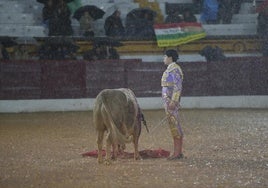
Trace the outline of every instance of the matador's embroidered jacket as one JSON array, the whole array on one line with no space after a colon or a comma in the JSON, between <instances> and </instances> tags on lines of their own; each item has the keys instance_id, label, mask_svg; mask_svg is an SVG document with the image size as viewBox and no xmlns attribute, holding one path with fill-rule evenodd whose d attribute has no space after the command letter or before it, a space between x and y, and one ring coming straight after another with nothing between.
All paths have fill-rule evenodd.
<instances>
[{"instance_id":1,"label":"matador's embroidered jacket","mask_svg":"<svg viewBox=\"0 0 268 188\"><path fill-rule=\"evenodd\" d=\"M161 82L162 90L162 97L166 102L170 102L170 100L174 101L175 102L179 102L180 97L182 89L183 73L179 65L178 65L174 62L170 64L169 64L167 68L164 72L162 76Z\"/></svg>"},{"instance_id":2,"label":"matador's embroidered jacket","mask_svg":"<svg viewBox=\"0 0 268 188\"><path fill-rule=\"evenodd\" d=\"M173 63L170 64L164 72L162 76L161 82L162 90L162 97L164 104L166 113L168 118L169 125L171 132L171 133L174 138L178 138L184 135L180 124L179 115L178 110L179 112L179 107L180 97L182 89L183 74L181 69L180 66L173 62ZM177 104L175 108L171 110L171 109L168 108L170 101L174 101L176 105Z\"/></svg>"}]
</instances>

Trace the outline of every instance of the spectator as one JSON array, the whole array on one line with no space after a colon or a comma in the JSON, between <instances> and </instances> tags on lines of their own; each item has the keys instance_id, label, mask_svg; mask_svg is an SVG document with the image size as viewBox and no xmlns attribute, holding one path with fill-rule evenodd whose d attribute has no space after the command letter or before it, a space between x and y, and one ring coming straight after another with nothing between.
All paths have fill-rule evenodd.
<instances>
[{"instance_id":1,"label":"spectator","mask_svg":"<svg viewBox=\"0 0 268 188\"><path fill-rule=\"evenodd\" d=\"M140 29L142 29L140 33L140 36L148 38L154 37L155 36L154 29L153 24L154 26L154 19L153 15L149 14L151 13L145 12L144 15L140 21L141 21L142 28Z\"/></svg>"},{"instance_id":2,"label":"spectator","mask_svg":"<svg viewBox=\"0 0 268 188\"><path fill-rule=\"evenodd\" d=\"M79 48L80 47L74 44L70 44L68 45L63 45L62 48L62 52L64 59L70 60L74 60L77 59L76 55L77 55L76 53Z\"/></svg>"},{"instance_id":3,"label":"spectator","mask_svg":"<svg viewBox=\"0 0 268 188\"><path fill-rule=\"evenodd\" d=\"M93 19L90 15L88 11L84 12L84 13L79 20L80 26L80 34L86 37L94 37L94 32L92 28L92 25Z\"/></svg>"},{"instance_id":4,"label":"spectator","mask_svg":"<svg viewBox=\"0 0 268 188\"><path fill-rule=\"evenodd\" d=\"M118 59L120 58L119 55L116 50L112 46L104 45L95 44L93 48L93 49L90 50L85 52L82 59L92 61L96 60L109 59Z\"/></svg>"},{"instance_id":5,"label":"spectator","mask_svg":"<svg viewBox=\"0 0 268 188\"><path fill-rule=\"evenodd\" d=\"M257 32L262 42L262 52L263 56L268 56L268 37L267 32L268 34L268 6L263 9L263 10L259 12L257 19L258 21L257 28Z\"/></svg>"},{"instance_id":6,"label":"spectator","mask_svg":"<svg viewBox=\"0 0 268 188\"><path fill-rule=\"evenodd\" d=\"M224 24L230 24L231 22L234 11L234 1L230 0L219 0L219 14L218 12L219 17L219 21L220 21Z\"/></svg>"},{"instance_id":7,"label":"spectator","mask_svg":"<svg viewBox=\"0 0 268 188\"><path fill-rule=\"evenodd\" d=\"M45 44L41 46L39 50L39 59L42 60L58 60L63 59L60 46L54 45Z\"/></svg>"},{"instance_id":8,"label":"spectator","mask_svg":"<svg viewBox=\"0 0 268 188\"><path fill-rule=\"evenodd\" d=\"M39 49L39 59L54 60L61 60L72 59L76 59L76 51L77 51L79 47L75 45L72 41L67 41L69 40L65 38L63 39L52 39L45 42Z\"/></svg>"},{"instance_id":9,"label":"spectator","mask_svg":"<svg viewBox=\"0 0 268 188\"><path fill-rule=\"evenodd\" d=\"M108 49L108 59L120 59L120 57L117 51L113 46L109 46Z\"/></svg>"},{"instance_id":10,"label":"spectator","mask_svg":"<svg viewBox=\"0 0 268 188\"><path fill-rule=\"evenodd\" d=\"M168 15L165 20L165 23L179 23L183 21L183 20L179 14L179 11L178 10L174 10L169 14Z\"/></svg>"},{"instance_id":11,"label":"spectator","mask_svg":"<svg viewBox=\"0 0 268 188\"><path fill-rule=\"evenodd\" d=\"M6 49L2 43L0 43L0 53L1 51L0 56L0 60L9 60L10 59L8 51Z\"/></svg>"},{"instance_id":12,"label":"spectator","mask_svg":"<svg viewBox=\"0 0 268 188\"><path fill-rule=\"evenodd\" d=\"M133 9L130 13L127 14L126 21L126 35L130 37L136 37L140 39L150 39L154 37L155 37L154 29L153 27L154 23L154 19L156 15L156 13L150 9L144 8Z\"/></svg>"},{"instance_id":13,"label":"spectator","mask_svg":"<svg viewBox=\"0 0 268 188\"><path fill-rule=\"evenodd\" d=\"M125 33L125 29L122 23L122 21L120 17L121 13L119 10L115 10L113 14L106 18L104 26L106 36L123 36Z\"/></svg>"},{"instance_id":14,"label":"spectator","mask_svg":"<svg viewBox=\"0 0 268 188\"><path fill-rule=\"evenodd\" d=\"M97 60L106 59L106 48L105 50L104 46L96 45L94 45L93 49L86 51L83 56L83 59L86 60L92 61Z\"/></svg>"},{"instance_id":15,"label":"spectator","mask_svg":"<svg viewBox=\"0 0 268 188\"><path fill-rule=\"evenodd\" d=\"M191 8L185 8L183 12L183 21L186 22L197 22L197 20L195 16L190 9Z\"/></svg>"},{"instance_id":16,"label":"spectator","mask_svg":"<svg viewBox=\"0 0 268 188\"><path fill-rule=\"evenodd\" d=\"M244 1L242 0L236 0L234 1L233 2L233 12L234 14L238 14L240 10L242 2Z\"/></svg>"},{"instance_id":17,"label":"spectator","mask_svg":"<svg viewBox=\"0 0 268 188\"><path fill-rule=\"evenodd\" d=\"M218 22L218 6L219 8L218 1L216 0L204 0L203 3L201 17L200 16L201 22L208 24L217 24Z\"/></svg>"},{"instance_id":18,"label":"spectator","mask_svg":"<svg viewBox=\"0 0 268 188\"><path fill-rule=\"evenodd\" d=\"M199 53L200 55L205 57L207 61L207 62L216 61L224 61L226 58L222 49L217 46L214 49L212 46L208 45L204 47Z\"/></svg>"},{"instance_id":19,"label":"spectator","mask_svg":"<svg viewBox=\"0 0 268 188\"><path fill-rule=\"evenodd\" d=\"M51 50L51 46L47 45L46 46L45 44L41 46L38 51L38 55L40 60L44 60L53 59L52 54L49 52L53 51Z\"/></svg>"},{"instance_id":20,"label":"spectator","mask_svg":"<svg viewBox=\"0 0 268 188\"><path fill-rule=\"evenodd\" d=\"M198 14L200 14L202 8L203 0L192 0L193 6L195 9L195 11L194 12Z\"/></svg>"},{"instance_id":21,"label":"spectator","mask_svg":"<svg viewBox=\"0 0 268 188\"><path fill-rule=\"evenodd\" d=\"M45 4L42 10L42 17L44 26L47 28L49 27L49 20L53 17L53 13L55 9L55 3L54 5L53 0L48 0Z\"/></svg>"},{"instance_id":22,"label":"spectator","mask_svg":"<svg viewBox=\"0 0 268 188\"><path fill-rule=\"evenodd\" d=\"M73 45L62 45L60 50L61 50L60 52L62 59L69 60L73 60L77 59L76 56L76 50L77 46Z\"/></svg>"},{"instance_id":23,"label":"spectator","mask_svg":"<svg viewBox=\"0 0 268 188\"><path fill-rule=\"evenodd\" d=\"M50 17L49 22L49 36L65 36L72 35L73 33L70 17L71 13L66 4L64 0L58 0L60 1L56 4L52 14L52 17Z\"/></svg>"},{"instance_id":24,"label":"spectator","mask_svg":"<svg viewBox=\"0 0 268 188\"><path fill-rule=\"evenodd\" d=\"M27 46L28 45L22 44L18 44L20 45L17 45L16 49L15 47L14 59L19 60L28 60L30 58L29 54L29 50Z\"/></svg>"}]
</instances>

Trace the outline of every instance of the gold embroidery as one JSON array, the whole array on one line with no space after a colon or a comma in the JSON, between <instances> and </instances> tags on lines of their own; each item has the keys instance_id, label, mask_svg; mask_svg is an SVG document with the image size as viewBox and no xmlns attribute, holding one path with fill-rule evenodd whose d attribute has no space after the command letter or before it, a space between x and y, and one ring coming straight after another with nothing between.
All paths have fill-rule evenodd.
<instances>
[{"instance_id":1,"label":"gold embroidery","mask_svg":"<svg viewBox=\"0 0 268 188\"><path fill-rule=\"evenodd\" d=\"M174 92L172 96L172 100L178 102L180 97L180 92Z\"/></svg>"},{"instance_id":2,"label":"gold embroidery","mask_svg":"<svg viewBox=\"0 0 268 188\"><path fill-rule=\"evenodd\" d=\"M172 137L176 138L180 138L180 136L177 126L178 123L174 116L173 116L169 114L168 117L169 127Z\"/></svg>"},{"instance_id":3,"label":"gold embroidery","mask_svg":"<svg viewBox=\"0 0 268 188\"><path fill-rule=\"evenodd\" d=\"M167 69L167 72L171 72L175 69L178 69L180 73L181 79L183 79L183 73L181 68L178 64L174 63L173 63L169 65Z\"/></svg>"},{"instance_id":4,"label":"gold embroidery","mask_svg":"<svg viewBox=\"0 0 268 188\"><path fill-rule=\"evenodd\" d=\"M164 87L170 87L174 86L174 83L173 82L169 82L168 83L167 78L170 72L175 71L173 70L178 69L180 73L181 79L183 79L183 73L180 67L180 66L175 63L173 63L169 65L166 70L163 74L161 80L161 86Z\"/></svg>"}]
</instances>

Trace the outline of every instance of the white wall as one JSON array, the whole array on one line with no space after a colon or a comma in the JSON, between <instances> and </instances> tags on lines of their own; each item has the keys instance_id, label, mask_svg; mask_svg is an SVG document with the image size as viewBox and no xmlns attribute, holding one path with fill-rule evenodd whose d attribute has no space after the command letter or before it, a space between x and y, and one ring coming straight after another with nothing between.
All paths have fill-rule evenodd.
<instances>
[{"instance_id":1,"label":"white wall","mask_svg":"<svg viewBox=\"0 0 268 188\"><path fill-rule=\"evenodd\" d=\"M89 98L87 99L59 99L37 100L0 100L0 113L10 113L31 112L54 111L85 111L92 110L94 104L95 98ZM268 108L268 96L208 96L204 97L181 97L181 106L183 109L204 108L210 109L217 108ZM163 109L161 97L149 97L144 98L137 98L141 108L145 110L158 109Z\"/></svg>"}]
</instances>

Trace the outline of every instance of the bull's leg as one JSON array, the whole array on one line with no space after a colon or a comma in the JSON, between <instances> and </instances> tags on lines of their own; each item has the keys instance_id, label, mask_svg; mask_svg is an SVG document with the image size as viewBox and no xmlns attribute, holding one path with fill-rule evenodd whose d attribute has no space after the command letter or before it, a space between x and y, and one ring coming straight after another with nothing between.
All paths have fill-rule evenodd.
<instances>
[{"instance_id":1,"label":"bull's leg","mask_svg":"<svg viewBox=\"0 0 268 188\"><path fill-rule=\"evenodd\" d=\"M138 160L142 159L139 153L138 148L138 144L139 136L134 134L133 145L134 143L134 160Z\"/></svg>"},{"instance_id":2,"label":"bull's leg","mask_svg":"<svg viewBox=\"0 0 268 188\"><path fill-rule=\"evenodd\" d=\"M98 162L99 164L103 162L102 151L103 143L104 131L98 131L97 143L98 147Z\"/></svg>"},{"instance_id":3,"label":"bull's leg","mask_svg":"<svg viewBox=\"0 0 268 188\"><path fill-rule=\"evenodd\" d=\"M118 151L118 144L114 143L113 145L112 143L112 149L113 147L112 152L113 150L112 155L112 159L115 160L117 159Z\"/></svg>"},{"instance_id":4,"label":"bull's leg","mask_svg":"<svg viewBox=\"0 0 268 188\"><path fill-rule=\"evenodd\" d=\"M110 136L110 132L108 132L106 139L106 158L105 163L106 165L110 165L111 163L111 144L112 146L111 142L112 144Z\"/></svg>"},{"instance_id":5,"label":"bull's leg","mask_svg":"<svg viewBox=\"0 0 268 188\"><path fill-rule=\"evenodd\" d=\"M126 149L126 145L123 143L119 144L118 145L118 152L120 155L123 154L125 149Z\"/></svg>"}]
</instances>

